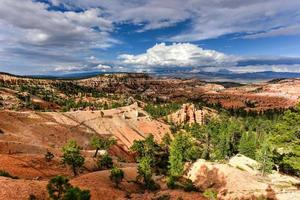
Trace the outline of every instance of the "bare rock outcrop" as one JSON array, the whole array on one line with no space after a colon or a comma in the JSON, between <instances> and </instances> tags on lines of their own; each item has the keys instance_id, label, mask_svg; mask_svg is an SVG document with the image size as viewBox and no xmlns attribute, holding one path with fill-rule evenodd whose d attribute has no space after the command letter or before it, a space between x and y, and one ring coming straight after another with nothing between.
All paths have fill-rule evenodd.
<instances>
[{"instance_id":1,"label":"bare rock outcrop","mask_svg":"<svg viewBox=\"0 0 300 200\"><path fill-rule=\"evenodd\" d=\"M183 104L181 109L167 116L167 119L168 121L178 125L186 123L190 124L197 123L201 125L205 124L205 120L209 118L217 116L217 111L214 110L206 107L204 107L201 109L196 109L195 105L193 104Z\"/></svg>"},{"instance_id":2,"label":"bare rock outcrop","mask_svg":"<svg viewBox=\"0 0 300 200\"><path fill-rule=\"evenodd\" d=\"M265 176L262 176L258 169L260 164L256 161L243 155L238 154L230 159L228 163L222 164L209 162L202 159L198 160L187 168L186 178L192 180L195 185L199 190L204 191L208 189L212 189L218 192L218 200L254 200L258 199L281 200L298 200L300 197L300 192L299 188L300 182L299 178L281 174L275 171Z\"/></svg>"},{"instance_id":3,"label":"bare rock outcrop","mask_svg":"<svg viewBox=\"0 0 300 200\"><path fill-rule=\"evenodd\" d=\"M200 159L194 163L187 173L187 178L191 179L194 183L196 187L203 191L207 189L215 189L218 193L218 199L223 200L228 200L235 199L239 200L244 199L249 200L261 198L263 197L272 200L276 199L273 189L266 183L260 180L255 176L247 172L227 164L221 164L208 162L204 160Z\"/></svg>"}]
</instances>

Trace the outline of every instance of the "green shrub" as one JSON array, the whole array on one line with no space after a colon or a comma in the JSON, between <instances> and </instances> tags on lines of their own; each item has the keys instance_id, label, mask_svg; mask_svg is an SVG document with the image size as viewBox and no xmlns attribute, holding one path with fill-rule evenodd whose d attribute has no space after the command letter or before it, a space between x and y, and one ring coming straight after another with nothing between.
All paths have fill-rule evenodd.
<instances>
[{"instance_id":1,"label":"green shrub","mask_svg":"<svg viewBox=\"0 0 300 200\"><path fill-rule=\"evenodd\" d=\"M170 177L167 177L167 187L170 189L175 189L176 187L176 178L172 176L168 176Z\"/></svg>"},{"instance_id":2,"label":"green shrub","mask_svg":"<svg viewBox=\"0 0 300 200\"><path fill-rule=\"evenodd\" d=\"M218 194L216 190L212 189L206 189L203 194L203 196L204 196L210 200L217 200L217 194Z\"/></svg>"},{"instance_id":3,"label":"green shrub","mask_svg":"<svg viewBox=\"0 0 300 200\"><path fill-rule=\"evenodd\" d=\"M97 163L98 167L100 170L109 169L113 167L113 161L111 157L107 154L106 154L102 156L97 157L99 158L98 159Z\"/></svg>"},{"instance_id":4,"label":"green shrub","mask_svg":"<svg viewBox=\"0 0 300 200\"><path fill-rule=\"evenodd\" d=\"M198 190L190 179L186 179L183 184L183 187L184 191L189 192L194 191L198 191Z\"/></svg>"}]
</instances>

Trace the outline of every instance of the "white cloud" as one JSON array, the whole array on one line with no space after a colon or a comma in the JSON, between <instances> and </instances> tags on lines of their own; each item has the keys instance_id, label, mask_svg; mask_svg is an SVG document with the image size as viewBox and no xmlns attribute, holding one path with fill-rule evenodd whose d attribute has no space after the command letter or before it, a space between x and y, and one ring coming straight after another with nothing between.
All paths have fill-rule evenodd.
<instances>
[{"instance_id":1,"label":"white cloud","mask_svg":"<svg viewBox=\"0 0 300 200\"><path fill-rule=\"evenodd\" d=\"M1 23L9 25L15 32L13 35L7 35L2 33L2 37L6 37L6 41L14 42L19 45L23 43L35 45L46 45L58 47L62 46L87 48L94 47L106 47L116 42L109 36L109 32L113 30L112 22L102 17L99 9L89 9L82 12L78 12L68 11L69 12L51 11L48 10L49 6L48 4L33 2L30 0L23 0L21 5L19 1L13 0L0 0L0 19ZM96 26L98 30L93 30Z\"/></svg>"},{"instance_id":2,"label":"white cloud","mask_svg":"<svg viewBox=\"0 0 300 200\"><path fill-rule=\"evenodd\" d=\"M143 54L135 55L123 54L118 57L123 61L124 64L138 65L154 67L169 66L179 67L177 66L185 67L191 66L198 67L211 66L211 67L231 65L234 65L237 60L237 58L233 56L226 55L222 53L212 50L207 50L190 43L175 43L167 46L164 42L160 44L157 44L151 48L147 50L147 52Z\"/></svg>"},{"instance_id":3,"label":"white cloud","mask_svg":"<svg viewBox=\"0 0 300 200\"><path fill-rule=\"evenodd\" d=\"M119 0L102 1L88 0L60 0L60 2L68 6L88 8L92 8L100 6L106 14L106 18L116 23L131 23L142 26L139 31L143 31L173 26L180 22L186 21L190 21L190 28L170 38L165 38L174 41L194 41L212 38L216 38L223 35L237 33L245 33L250 35L254 34L258 37L257 33L263 32L267 33L261 37L267 37L269 32L272 32L279 27L292 27L295 25L300 25L300 15L299 10L300 4L299 0L215 0L208 1L206 0L142 0L138 1L134 0L129 1ZM296 34L293 31L277 31L276 35L282 35Z\"/></svg>"},{"instance_id":4,"label":"white cloud","mask_svg":"<svg viewBox=\"0 0 300 200\"><path fill-rule=\"evenodd\" d=\"M282 27L267 31L268 32L263 32L251 34L247 36L243 37L246 38L250 39L263 38L277 36L282 36L295 35L299 35L300 33L300 24L295 24L297 25L291 25L286 27Z\"/></svg>"},{"instance_id":5,"label":"white cloud","mask_svg":"<svg viewBox=\"0 0 300 200\"><path fill-rule=\"evenodd\" d=\"M294 64L292 65L251 65L240 67L232 67L226 68L229 70L236 73L240 73L257 72L263 72L267 71L278 72L285 72L300 73L300 64Z\"/></svg>"},{"instance_id":6,"label":"white cloud","mask_svg":"<svg viewBox=\"0 0 300 200\"><path fill-rule=\"evenodd\" d=\"M88 64L86 56L92 48L97 48L104 49L120 42L110 36L114 28L113 22L103 17L103 14L99 8L92 8L84 9L80 12L70 11L63 12L58 10L51 10L49 4L28 0L22 0L22 2L15 0L0 0L0 43L1 55L6 58L5 64L2 60L1 65L7 68L23 67L20 71L26 67L30 68L33 71L42 71L46 69L53 69L53 66L76 66ZM56 0L55 5L59 5L59 0Z\"/></svg>"},{"instance_id":7,"label":"white cloud","mask_svg":"<svg viewBox=\"0 0 300 200\"><path fill-rule=\"evenodd\" d=\"M34 71L41 68L50 70L58 66L62 71L64 66L67 70L84 70L93 69L103 62L95 57L89 57L94 54L93 49L105 49L121 42L112 37L112 33L117 29L121 35L123 30L117 26L124 24L138 25L140 32L174 26L181 22L187 21L181 32L165 36L163 30L159 37L169 41L195 41L218 37L228 34L240 33L245 39L277 36L284 35L300 35L300 14L299 10L300 0L213 0L209 1L205 0L130 0L126 1L122 0L97 1L93 0L51 0L52 4L56 6L63 4L68 11L52 10L49 4L31 0L4 0L0 0L0 65L7 71L11 69L17 71L18 66L23 71L26 67ZM239 58L211 50L203 49L195 45L187 43L181 43L169 45L163 43L150 48L145 53L138 55L125 54L120 56L121 61L136 70L149 69L155 67L182 66L202 67L218 68L226 66L242 69L235 66ZM273 70L294 70L294 68L277 68L273 65ZM261 69L270 69L271 64L267 67L261 66ZM248 71L259 67L249 66ZM118 70L116 66L110 70ZM101 53L97 56L105 55Z\"/></svg>"},{"instance_id":8,"label":"white cloud","mask_svg":"<svg viewBox=\"0 0 300 200\"><path fill-rule=\"evenodd\" d=\"M96 69L102 69L100 70L106 69L110 69L113 67L106 65L102 64L98 64L95 68Z\"/></svg>"}]
</instances>

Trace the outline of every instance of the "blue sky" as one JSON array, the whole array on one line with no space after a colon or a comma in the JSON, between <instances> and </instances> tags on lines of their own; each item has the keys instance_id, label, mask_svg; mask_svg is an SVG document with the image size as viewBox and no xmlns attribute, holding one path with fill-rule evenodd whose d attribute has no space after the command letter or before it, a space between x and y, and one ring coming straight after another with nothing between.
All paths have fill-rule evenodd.
<instances>
[{"instance_id":1,"label":"blue sky","mask_svg":"<svg viewBox=\"0 0 300 200\"><path fill-rule=\"evenodd\" d=\"M294 0L213 0L209 1L205 0L127 0L23 0L21 5L20 0L0 0L0 71L21 74L52 74L94 71L131 71L135 72L174 68L192 68L198 71L204 71L213 72L225 69L237 73L269 71L280 72L300 72L300 0Z\"/></svg>"}]
</instances>

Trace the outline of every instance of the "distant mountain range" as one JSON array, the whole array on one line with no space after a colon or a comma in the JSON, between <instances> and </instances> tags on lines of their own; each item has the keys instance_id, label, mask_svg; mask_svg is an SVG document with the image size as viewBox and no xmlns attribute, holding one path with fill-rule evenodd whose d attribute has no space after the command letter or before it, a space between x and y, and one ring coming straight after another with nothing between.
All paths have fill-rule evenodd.
<instances>
[{"instance_id":1,"label":"distant mountain range","mask_svg":"<svg viewBox=\"0 0 300 200\"><path fill-rule=\"evenodd\" d=\"M269 81L275 79L296 78L300 78L300 73L284 72L277 72L269 71L259 72L237 73L227 70L220 70L216 72L196 71L191 68L179 69L181 68L174 68L170 69L157 69L151 72L144 72L154 76L165 77L188 78L198 78L205 81L220 82L230 82L247 83L254 82ZM90 72L69 73L54 75L51 74L47 75L27 75L26 77L38 78L53 79L77 79L88 78L103 74L116 74L122 72L109 72L94 71Z\"/></svg>"},{"instance_id":2,"label":"distant mountain range","mask_svg":"<svg viewBox=\"0 0 300 200\"><path fill-rule=\"evenodd\" d=\"M184 78L198 78L207 81L232 81L242 83L256 82L265 81L269 81L275 79L296 78L300 78L300 73L284 72L277 72L269 71L259 72L237 73L227 70L220 70L216 72L196 71L192 69L185 69L163 70L159 69L161 70L154 72L154 74L161 76L183 77Z\"/></svg>"}]
</instances>

